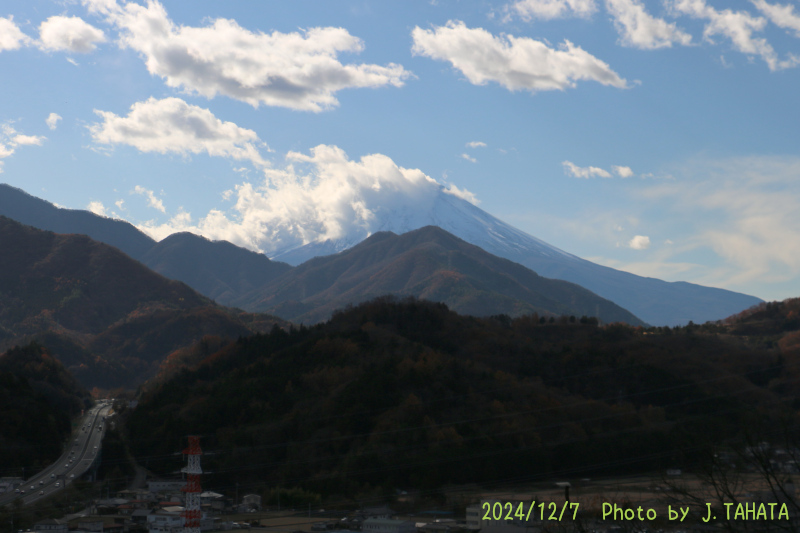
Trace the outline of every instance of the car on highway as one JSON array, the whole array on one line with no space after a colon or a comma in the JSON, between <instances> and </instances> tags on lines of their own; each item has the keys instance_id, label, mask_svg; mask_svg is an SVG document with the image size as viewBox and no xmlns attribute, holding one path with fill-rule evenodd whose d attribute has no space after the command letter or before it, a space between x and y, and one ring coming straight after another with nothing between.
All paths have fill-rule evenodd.
<instances>
[{"instance_id":1,"label":"car on highway","mask_svg":"<svg viewBox=\"0 0 800 533\"><path fill-rule=\"evenodd\" d=\"M55 485L55 487L58 487L56 488L60 487L60 482L56 482Z\"/></svg>"},{"instance_id":2,"label":"car on highway","mask_svg":"<svg viewBox=\"0 0 800 533\"><path fill-rule=\"evenodd\" d=\"M39 495L44 495L44 491L43 490L39 492Z\"/></svg>"},{"instance_id":3,"label":"car on highway","mask_svg":"<svg viewBox=\"0 0 800 533\"><path fill-rule=\"evenodd\" d=\"M43 485L44 484L44 480L40 480L39 483L39 485Z\"/></svg>"},{"instance_id":4,"label":"car on highway","mask_svg":"<svg viewBox=\"0 0 800 533\"><path fill-rule=\"evenodd\" d=\"M55 474L51 474L51 479L54 478L55 478Z\"/></svg>"}]
</instances>

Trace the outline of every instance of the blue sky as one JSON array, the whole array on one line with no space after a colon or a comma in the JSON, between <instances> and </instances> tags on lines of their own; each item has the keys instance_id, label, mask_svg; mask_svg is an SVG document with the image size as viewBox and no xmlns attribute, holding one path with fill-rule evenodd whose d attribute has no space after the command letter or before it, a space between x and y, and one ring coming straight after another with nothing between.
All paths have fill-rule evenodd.
<instances>
[{"instance_id":1,"label":"blue sky","mask_svg":"<svg viewBox=\"0 0 800 533\"><path fill-rule=\"evenodd\" d=\"M433 180L503 220L562 249L604 265L670 281L683 280L744 292L772 301L800 294L800 1L634 0L243 1L5 0L0 7L0 180L64 207L86 209L130 221L157 238L185 229L268 253L286 239L287 228L305 241L342 237L354 216L368 222L378 203L417 198Z\"/></svg>"}]
</instances>

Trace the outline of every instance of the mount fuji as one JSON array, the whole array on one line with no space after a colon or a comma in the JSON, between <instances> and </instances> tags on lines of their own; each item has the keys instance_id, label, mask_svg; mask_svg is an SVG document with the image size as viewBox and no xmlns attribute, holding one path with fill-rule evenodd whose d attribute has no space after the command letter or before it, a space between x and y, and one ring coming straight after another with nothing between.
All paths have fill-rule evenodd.
<instances>
[{"instance_id":1,"label":"mount fuji","mask_svg":"<svg viewBox=\"0 0 800 533\"><path fill-rule=\"evenodd\" d=\"M272 234L289 237L281 241L297 244L267 249L261 254L222 242L214 242L186 233L177 233L157 242L126 221L101 217L87 211L62 209L13 187L0 184L0 213L28 225L60 233L81 233L116 247L161 273L187 283L202 293L225 304L236 295L264 284L291 268L312 258L346 251L378 232L390 232L399 235L428 226L436 226L489 253L519 263L544 277L573 282L618 305L651 325L681 325L692 321L696 323L722 319L761 302L758 298L726 290L682 282L670 282L639 276L596 264L559 249L500 220L464 199L461 194L425 179L422 187L411 191L393 190L388 194L369 197L374 189L362 188L348 200L363 199L369 215L354 221L346 217L338 221L339 227L348 228L333 239L317 239L304 245L296 232L304 227L300 220L272 220L266 225Z\"/></svg>"},{"instance_id":2,"label":"mount fuji","mask_svg":"<svg viewBox=\"0 0 800 533\"><path fill-rule=\"evenodd\" d=\"M673 326L721 319L762 302L759 298L718 288L713 288L685 282L668 282L653 278L644 277L596 264L559 249L502 221L440 185L439 192L414 205L407 204L388 209L374 208L368 225L336 239L277 249L267 254L273 260L298 265L312 258L341 252L357 244L374 233L385 231L401 234L430 225L436 226L490 253L524 265L542 276L569 281L582 286L628 310L649 324Z\"/></svg>"}]
</instances>

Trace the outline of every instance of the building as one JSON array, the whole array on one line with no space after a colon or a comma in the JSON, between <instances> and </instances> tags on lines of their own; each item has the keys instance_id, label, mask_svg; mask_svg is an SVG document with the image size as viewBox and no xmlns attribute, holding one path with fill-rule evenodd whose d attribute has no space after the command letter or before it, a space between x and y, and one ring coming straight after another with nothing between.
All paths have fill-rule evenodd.
<instances>
[{"instance_id":1,"label":"building","mask_svg":"<svg viewBox=\"0 0 800 533\"><path fill-rule=\"evenodd\" d=\"M480 515L481 507L479 504L474 504L466 507L466 526L468 530L472 531L476 531L481 529L481 513Z\"/></svg>"},{"instance_id":2,"label":"building","mask_svg":"<svg viewBox=\"0 0 800 533\"><path fill-rule=\"evenodd\" d=\"M12 492L16 489L21 486L24 480L19 477L4 477L0 479L0 492Z\"/></svg>"},{"instance_id":3,"label":"building","mask_svg":"<svg viewBox=\"0 0 800 533\"><path fill-rule=\"evenodd\" d=\"M159 511L148 515L147 516L147 528L150 533L182 533L184 520L179 512L171 512Z\"/></svg>"},{"instance_id":4,"label":"building","mask_svg":"<svg viewBox=\"0 0 800 533\"><path fill-rule=\"evenodd\" d=\"M242 503L249 509L261 510L261 496L254 494L249 494L242 497Z\"/></svg>"},{"instance_id":5,"label":"building","mask_svg":"<svg viewBox=\"0 0 800 533\"><path fill-rule=\"evenodd\" d=\"M56 533L68 533L68 526L67 522L59 520L53 519L46 519L35 523L34 530L39 532Z\"/></svg>"},{"instance_id":6,"label":"building","mask_svg":"<svg viewBox=\"0 0 800 533\"><path fill-rule=\"evenodd\" d=\"M153 512L149 509L139 509L134 511L131 515L131 522L136 525L145 526L147 525L147 517Z\"/></svg>"},{"instance_id":7,"label":"building","mask_svg":"<svg viewBox=\"0 0 800 533\"><path fill-rule=\"evenodd\" d=\"M94 533L102 533L104 529L104 522L102 519L88 518L81 518L77 523L76 529L79 531L82 531Z\"/></svg>"},{"instance_id":8,"label":"building","mask_svg":"<svg viewBox=\"0 0 800 533\"><path fill-rule=\"evenodd\" d=\"M416 527L414 522L381 518L369 518L364 520L361 527L362 533L416 533Z\"/></svg>"},{"instance_id":9,"label":"building","mask_svg":"<svg viewBox=\"0 0 800 533\"><path fill-rule=\"evenodd\" d=\"M205 491L200 494L201 509L205 512L220 512L224 510L225 506L225 500L224 495L210 491Z\"/></svg>"},{"instance_id":10,"label":"building","mask_svg":"<svg viewBox=\"0 0 800 533\"><path fill-rule=\"evenodd\" d=\"M148 492L153 493L167 493L180 492L183 487L185 486L186 482L185 480L155 480L147 482L148 488Z\"/></svg>"}]
</instances>

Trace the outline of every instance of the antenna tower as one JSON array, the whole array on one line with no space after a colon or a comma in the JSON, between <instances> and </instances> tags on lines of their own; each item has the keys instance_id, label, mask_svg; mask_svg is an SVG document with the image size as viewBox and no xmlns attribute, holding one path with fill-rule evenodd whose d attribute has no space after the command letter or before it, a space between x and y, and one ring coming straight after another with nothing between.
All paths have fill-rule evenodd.
<instances>
[{"instance_id":1,"label":"antenna tower","mask_svg":"<svg viewBox=\"0 0 800 533\"><path fill-rule=\"evenodd\" d=\"M199 442L200 436L189 436L189 446L181 452L187 456L187 466L180 470L187 474L187 483L181 490L186 493L185 500L185 509L182 514L184 518L184 533L200 533L200 520L202 516L200 502L200 495L202 491L200 483L200 476L202 473L200 462L200 457L202 453Z\"/></svg>"}]
</instances>

